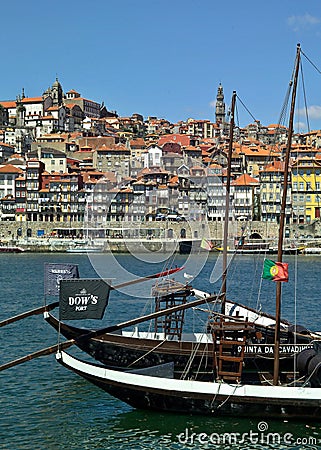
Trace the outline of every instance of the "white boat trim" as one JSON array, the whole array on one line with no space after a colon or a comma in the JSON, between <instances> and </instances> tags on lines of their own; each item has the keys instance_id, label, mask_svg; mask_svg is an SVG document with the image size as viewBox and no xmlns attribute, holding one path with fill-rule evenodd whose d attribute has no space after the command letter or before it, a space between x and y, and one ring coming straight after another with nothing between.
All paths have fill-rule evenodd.
<instances>
[{"instance_id":1,"label":"white boat trim","mask_svg":"<svg viewBox=\"0 0 321 450\"><path fill-rule=\"evenodd\" d=\"M321 401L321 388L282 386L230 384L223 382L209 382L155 377L108 369L103 367L85 362L77 359L63 351L56 354L56 359L59 360L69 368L75 370L77 373L98 378L106 382L119 383L130 386L135 386L138 388L152 389L157 391L167 391L170 396L171 392L178 392L185 393L227 396L230 398L236 397L269 399L292 400Z\"/></svg>"}]
</instances>

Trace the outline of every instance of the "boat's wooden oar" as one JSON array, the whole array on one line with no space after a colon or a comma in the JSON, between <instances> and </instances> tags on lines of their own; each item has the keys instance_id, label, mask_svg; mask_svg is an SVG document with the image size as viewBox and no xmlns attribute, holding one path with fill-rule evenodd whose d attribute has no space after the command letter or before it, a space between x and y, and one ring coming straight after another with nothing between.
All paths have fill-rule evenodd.
<instances>
[{"instance_id":1,"label":"boat's wooden oar","mask_svg":"<svg viewBox=\"0 0 321 450\"><path fill-rule=\"evenodd\" d=\"M41 314L46 311L49 311L59 306L59 302L55 302L50 304L30 310L2 321L0 323L0 327L2 327L6 325L20 320L30 316L35 315Z\"/></svg>"},{"instance_id":2,"label":"boat's wooden oar","mask_svg":"<svg viewBox=\"0 0 321 450\"><path fill-rule=\"evenodd\" d=\"M106 333L110 333L126 327L131 326L175 312L198 306L207 302L209 303L218 300L222 295L209 297L202 299L198 299L194 301L162 310L124 322L87 333L84 334L75 339L64 341L63 343L54 345L30 354L26 356L4 364L0 366L0 371L7 369L33 359L51 354L61 349L62 350L68 348L73 345L78 344L91 338L98 337Z\"/></svg>"},{"instance_id":3,"label":"boat's wooden oar","mask_svg":"<svg viewBox=\"0 0 321 450\"><path fill-rule=\"evenodd\" d=\"M11 361L0 366L0 371L10 368L23 363L34 359L43 356L49 355L58 351L59 349L62 350L66 349L73 345L76 342L73 340L68 340L68 341L45 348L33 353L27 355L18 359Z\"/></svg>"},{"instance_id":4,"label":"boat's wooden oar","mask_svg":"<svg viewBox=\"0 0 321 450\"><path fill-rule=\"evenodd\" d=\"M40 314L46 311L49 311L59 306L59 302L54 302L49 304L20 314L7 319L0 322L0 327L2 327L9 324L23 319L30 316ZM169 269L155 274L129 281L120 284L115 286L111 286L111 290L116 290L127 286L146 281L151 279L164 277L175 273L183 269L184 267Z\"/></svg>"}]
</instances>

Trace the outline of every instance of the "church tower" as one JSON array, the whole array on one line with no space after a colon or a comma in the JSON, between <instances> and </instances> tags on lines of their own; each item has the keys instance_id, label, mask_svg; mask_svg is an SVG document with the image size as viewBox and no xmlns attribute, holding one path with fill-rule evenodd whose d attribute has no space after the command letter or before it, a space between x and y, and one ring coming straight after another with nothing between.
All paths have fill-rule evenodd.
<instances>
[{"instance_id":1,"label":"church tower","mask_svg":"<svg viewBox=\"0 0 321 450\"><path fill-rule=\"evenodd\" d=\"M222 83L220 83L218 88L216 100L215 115L215 122L218 124L223 124L225 121L225 108L224 97L223 88L221 84Z\"/></svg>"},{"instance_id":2,"label":"church tower","mask_svg":"<svg viewBox=\"0 0 321 450\"><path fill-rule=\"evenodd\" d=\"M42 98L44 99L49 96L53 97L52 98L53 106L61 106L63 103L64 95L62 87L58 80L58 78L57 77L55 81L52 86L53 87L48 87L48 89L42 94Z\"/></svg>"},{"instance_id":3,"label":"church tower","mask_svg":"<svg viewBox=\"0 0 321 450\"><path fill-rule=\"evenodd\" d=\"M63 92L62 87L58 80L58 78L57 77L55 81L53 84L51 89L51 93L53 100L53 104L54 106L58 106L62 105L63 101Z\"/></svg>"},{"instance_id":4,"label":"church tower","mask_svg":"<svg viewBox=\"0 0 321 450\"><path fill-rule=\"evenodd\" d=\"M16 101L16 125L18 128L26 126L25 125L25 119L26 109L22 102L23 98L25 98L24 95L24 90L22 96L23 97L17 96Z\"/></svg>"}]
</instances>

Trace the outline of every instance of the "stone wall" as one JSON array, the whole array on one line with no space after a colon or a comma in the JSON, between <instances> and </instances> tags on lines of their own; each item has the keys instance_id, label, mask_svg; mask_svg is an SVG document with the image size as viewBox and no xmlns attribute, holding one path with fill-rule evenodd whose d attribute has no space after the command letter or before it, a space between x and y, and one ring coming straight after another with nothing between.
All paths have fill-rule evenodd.
<instances>
[{"instance_id":1,"label":"stone wall","mask_svg":"<svg viewBox=\"0 0 321 450\"><path fill-rule=\"evenodd\" d=\"M223 236L223 222L195 222L197 221L175 223L177 222L149 222L139 223L111 222L101 227L114 231L116 235L119 229L119 233L123 234L127 232L132 234L134 230L140 230L140 235L155 232L156 237L167 237L192 239L209 238L220 241ZM78 229L81 234L85 235L84 225L80 223L46 222L0 222L0 238L3 240L16 239L18 235L18 229L21 228L21 238L27 237L27 230L30 229L32 237L38 237L38 230L43 230L44 234L48 236L56 229L74 230ZM278 234L278 224L262 222L253 222L249 223L241 222L230 224L229 231L229 235L234 236L240 235L243 231L248 237L254 233L260 235L263 239L276 238ZM298 237L321 237L321 231L320 222L316 222L311 225L292 225L286 226L285 233L285 237L293 238Z\"/></svg>"}]
</instances>

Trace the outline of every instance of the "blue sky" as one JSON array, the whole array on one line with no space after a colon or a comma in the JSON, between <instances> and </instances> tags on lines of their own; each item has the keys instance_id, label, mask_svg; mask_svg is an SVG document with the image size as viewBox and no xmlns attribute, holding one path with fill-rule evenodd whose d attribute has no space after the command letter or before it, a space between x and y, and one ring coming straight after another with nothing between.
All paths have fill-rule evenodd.
<instances>
[{"instance_id":1,"label":"blue sky","mask_svg":"<svg viewBox=\"0 0 321 450\"><path fill-rule=\"evenodd\" d=\"M4 2L1 6L1 34L3 43L1 47L0 100L15 99L23 87L28 97L40 96L58 76L65 92L73 88L85 97L98 102L104 101L108 109L117 111L120 116L127 116L136 113L166 118L173 122L189 118L214 120L214 100L218 85L222 83L227 105L234 90L254 117L265 125L278 121L293 66L297 42L301 43L302 50L321 71L321 3L317 0L272 0L268 2L231 0L227 2L211 0L122 0L118 2L110 0L70 0L50 2L35 0L29 1ZM321 129L321 75L303 60L304 80L311 129ZM242 127L254 120L239 103L238 120ZM304 95L298 96L299 107L304 108Z\"/></svg>"}]
</instances>

